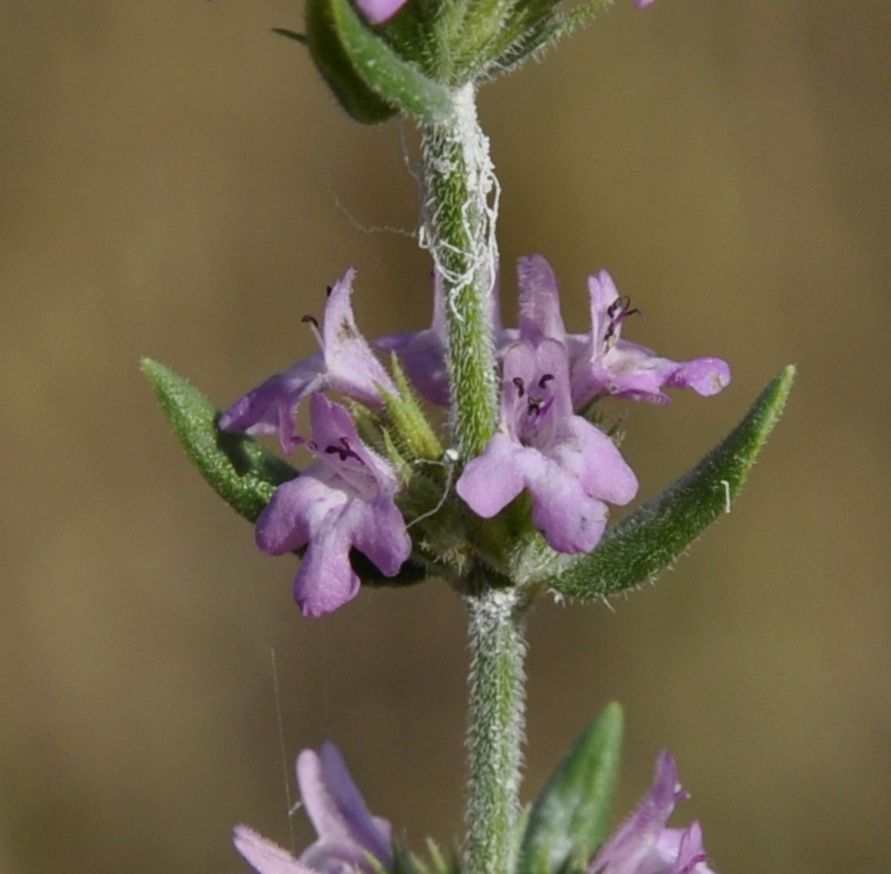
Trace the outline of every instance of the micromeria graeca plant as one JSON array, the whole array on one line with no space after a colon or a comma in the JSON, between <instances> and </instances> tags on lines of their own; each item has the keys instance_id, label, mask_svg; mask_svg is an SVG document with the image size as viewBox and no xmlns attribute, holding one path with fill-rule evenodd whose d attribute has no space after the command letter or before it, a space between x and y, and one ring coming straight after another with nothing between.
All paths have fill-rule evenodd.
<instances>
[{"instance_id":1,"label":"micromeria graeca plant","mask_svg":"<svg viewBox=\"0 0 891 874\"><path fill-rule=\"evenodd\" d=\"M429 328L367 342L356 325L351 302L355 275L351 267L330 287L321 324L309 319L321 350L252 390L220 414L200 393L170 370L148 359L142 365L181 444L204 477L231 506L256 525L256 542L267 554L300 554L293 595L305 616L321 617L354 599L362 585L409 585L435 576L447 580L467 605L470 651L466 831L461 859L446 861L432 843L427 863L412 855L392 838L390 824L370 814L335 745L299 755L296 769L302 800L319 837L297 859L243 825L235 830L236 848L259 874L462 871L471 874L677 874L710 872L698 822L677 830L665 825L676 802L684 798L673 758L665 751L658 758L652 787L625 825L606 838L623 734L621 709L611 703L579 739L523 818L518 795L524 727L524 619L530 607L543 594L589 601L636 587L669 566L735 498L781 413L795 373L789 366L771 381L736 428L688 473L607 532L608 504L626 505L638 494L638 479L623 457L599 401L610 396L665 405L669 388L690 388L703 397L720 392L730 381L729 365L717 357L675 362L621 336L637 311L603 269L588 278L591 326L583 333L568 333L561 317L557 280L545 257L533 254L518 262L519 325L508 329L499 321L496 229L499 187L474 105L479 86L513 69L603 10L610 0L590 0L567 11L560 0L355 0L307 0L305 33L279 32L305 45L342 106L356 121L370 125L400 114L416 121L422 143L419 243L433 256L433 320ZM300 473L252 438L274 433L286 454L300 446L313 461ZM310 430L301 434L295 412L308 403Z\"/></svg>"}]
</instances>

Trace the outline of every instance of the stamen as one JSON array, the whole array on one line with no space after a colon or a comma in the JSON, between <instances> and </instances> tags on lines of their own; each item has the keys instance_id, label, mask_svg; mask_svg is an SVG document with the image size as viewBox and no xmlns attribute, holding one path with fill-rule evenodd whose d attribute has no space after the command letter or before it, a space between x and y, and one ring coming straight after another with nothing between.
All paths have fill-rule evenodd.
<instances>
[{"instance_id":1,"label":"stamen","mask_svg":"<svg viewBox=\"0 0 891 874\"><path fill-rule=\"evenodd\" d=\"M341 462L345 462L349 458L353 458L364 466L364 462L360 456L350 447L349 440L345 437L340 437L340 445L333 444L326 447L325 454L337 454Z\"/></svg>"},{"instance_id":2,"label":"stamen","mask_svg":"<svg viewBox=\"0 0 891 874\"><path fill-rule=\"evenodd\" d=\"M326 289L326 299L329 298L333 291L333 286L327 284Z\"/></svg>"},{"instance_id":3,"label":"stamen","mask_svg":"<svg viewBox=\"0 0 891 874\"><path fill-rule=\"evenodd\" d=\"M555 375L548 373L543 374L538 383L539 388L546 389L548 382L555 379Z\"/></svg>"},{"instance_id":4,"label":"stamen","mask_svg":"<svg viewBox=\"0 0 891 874\"><path fill-rule=\"evenodd\" d=\"M525 395L525 388L523 379L520 377L513 377L512 382L518 391L518 397L521 398Z\"/></svg>"},{"instance_id":5,"label":"stamen","mask_svg":"<svg viewBox=\"0 0 891 874\"><path fill-rule=\"evenodd\" d=\"M310 328L320 347L320 348L324 349L324 342L320 330L319 321L313 316L308 314L301 317L301 322L305 324L309 324Z\"/></svg>"},{"instance_id":6,"label":"stamen","mask_svg":"<svg viewBox=\"0 0 891 874\"><path fill-rule=\"evenodd\" d=\"M532 416L541 414L541 408L542 400L534 397L530 397L527 402L527 415Z\"/></svg>"}]
</instances>

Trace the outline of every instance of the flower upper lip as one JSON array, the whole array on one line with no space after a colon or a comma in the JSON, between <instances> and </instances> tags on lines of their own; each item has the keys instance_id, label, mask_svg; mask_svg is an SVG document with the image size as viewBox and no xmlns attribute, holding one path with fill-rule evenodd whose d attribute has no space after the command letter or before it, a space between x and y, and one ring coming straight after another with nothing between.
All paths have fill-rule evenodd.
<instances>
[{"instance_id":1,"label":"flower upper lip","mask_svg":"<svg viewBox=\"0 0 891 874\"><path fill-rule=\"evenodd\" d=\"M332 742L325 742L318 752L308 748L298 755L296 770L301 797L309 818L317 833L317 839L302 852L298 860L285 850L243 825L235 826L234 837L236 848L259 874L371 874L376 868L368 858L374 859L386 870L393 869L392 830L389 822L370 813L347 768L339 749Z\"/></svg>"},{"instance_id":2,"label":"flower upper lip","mask_svg":"<svg viewBox=\"0 0 891 874\"><path fill-rule=\"evenodd\" d=\"M295 413L301 401L311 394L330 388L372 407L378 407L382 402L381 390L395 395L397 391L392 381L356 325L351 299L355 271L351 268L331 287L326 301L321 331L316 327L314 318L304 319L311 323L321 348L320 352L298 362L291 368L270 378L234 403L220 418L220 428L226 431L260 434L278 433L283 450L290 453L297 443Z\"/></svg>"}]
</instances>

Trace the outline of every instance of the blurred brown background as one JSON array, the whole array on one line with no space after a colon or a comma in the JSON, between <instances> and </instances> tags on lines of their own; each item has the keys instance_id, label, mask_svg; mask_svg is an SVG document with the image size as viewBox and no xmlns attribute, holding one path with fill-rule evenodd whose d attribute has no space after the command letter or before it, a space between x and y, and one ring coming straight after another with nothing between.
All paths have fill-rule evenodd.
<instances>
[{"instance_id":1,"label":"blurred brown background","mask_svg":"<svg viewBox=\"0 0 891 874\"><path fill-rule=\"evenodd\" d=\"M417 194L400 158L398 125L362 130L339 113L299 46L268 34L269 26L300 27L300 10L285 0L155 3L126 0L5 0L0 6L0 236L4 433L3 607L0 613L0 870L4 874L246 872L228 841L231 824L245 820L283 844L289 841L271 653L276 655L286 755L331 736L341 744L372 806L407 831L416 848L428 831L447 844L459 833L465 656L461 604L438 582L401 593L374 591L322 623L303 620L290 600L291 560L269 560L254 549L250 528L212 495L179 453L138 370L138 356L148 353L191 378L221 405L315 347L299 316L321 310L325 284L356 264L358 320L371 336L428 322L427 260L410 237L374 228L413 229ZM482 94L482 113L505 192L500 229L504 264L528 252L546 252L562 278L567 322L586 326L584 276L605 265L646 313L628 335L677 358L719 353L734 365L735 383L719 398L679 397L669 409L632 409L626 450L649 495L686 468L739 418L764 382L789 361L800 365L800 379L785 420L737 507L659 585L606 607L540 607L531 619L527 799L585 723L612 697L626 704L628 737L619 816L645 791L658 748L672 748L693 796L675 820L702 819L718 872L887 872L891 818L891 706L889 702L888 367L890 12L881 0L665 0L641 14L626 0L594 28ZM515 288L510 268L504 282L509 313ZM308 833L296 815L297 846Z\"/></svg>"}]
</instances>

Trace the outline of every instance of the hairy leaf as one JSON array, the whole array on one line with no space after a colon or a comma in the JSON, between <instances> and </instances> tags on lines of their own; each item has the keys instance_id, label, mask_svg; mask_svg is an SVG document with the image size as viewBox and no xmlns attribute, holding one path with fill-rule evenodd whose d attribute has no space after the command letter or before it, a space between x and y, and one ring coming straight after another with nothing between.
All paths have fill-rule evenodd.
<instances>
[{"instance_id":1,"label":"hairy leaf","mask_svg":"<svg viewBox=\"0 0 891 874\"><path fill-rule=\"evenodd\" d=\"M352 94L358 81L363 97L372 95L392 112L402 111L423 123L433 123L443 120L451 110L452 98L449 89L424 75L418 67L403 58L386 42L374 33L356 12L348 0L310 0L306 11L311 49L318 65L349 113L357 117L347 104L333 77ZM384 119L375 117L371 121Z\"/></svg>"},{"instance_id":2,"label":"hairy leaf","mask_svg":"<svg viewBox=\"0 0 891 874\"><path fill-rule=\"evenodd\" d=\"M218 412L206 397L192 385L165 366L146 357L140 366L154 389L173 431L189 458L204 478L225 501L242 516L253 522L269 501L278 485L297 476L299 472L247 436L230 434L220 431L217 424Z\"/></svg>"},{"instance_id":3,"label":"hairy leaf","mask_svg":"<svg viewBox=\"0 0 891 874\"><path fill-rule=\"evenodd\" d=\"M607 706L597 720L580 736L567 756L560 764L533 805L519 855L517 874L547 874L568 869L582 870L606 837L614 793L619 774L623 727L622 707L614 702Z\"/></svg>"},{"instance_id":4,"label":"hairy leaf","mask_svg":"<svg viewBox=\"0 0 891 874\"><path fill-rule=\"evenodd\" d=\"M624 590L652 579L671 564L713 522L731 508L776 423L781 416L795 376L795 366L789 365L766 386L746 416L735 429L688 473L627 517L607 535L593 553L579 558L560 574L546 581L548 588L562 595L581 598L598 598Z\"/></svg>"}]
</instances>

